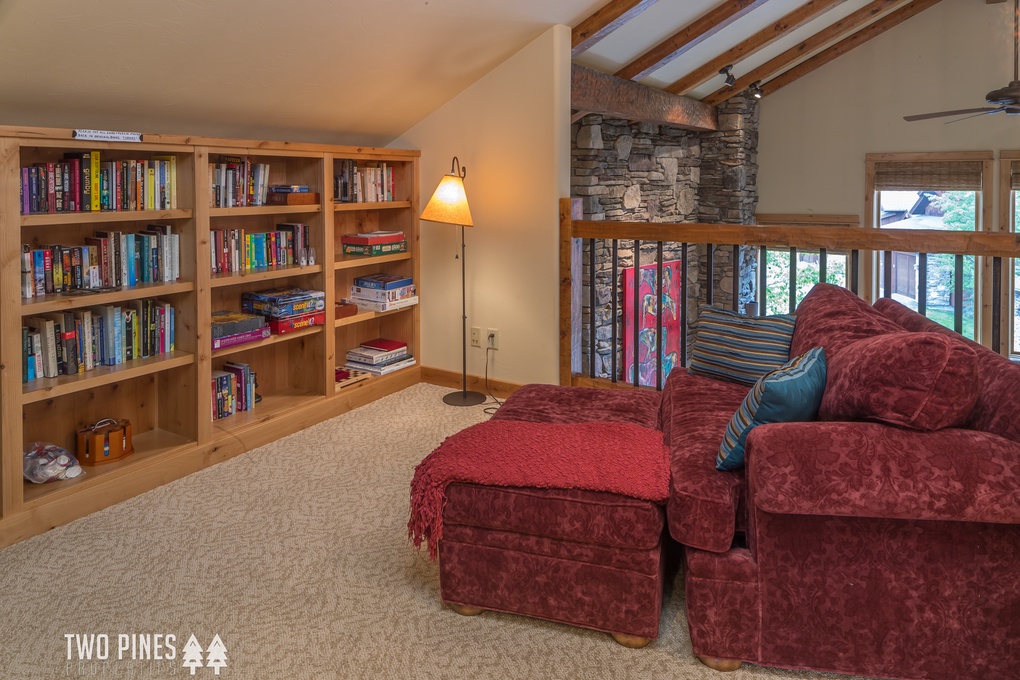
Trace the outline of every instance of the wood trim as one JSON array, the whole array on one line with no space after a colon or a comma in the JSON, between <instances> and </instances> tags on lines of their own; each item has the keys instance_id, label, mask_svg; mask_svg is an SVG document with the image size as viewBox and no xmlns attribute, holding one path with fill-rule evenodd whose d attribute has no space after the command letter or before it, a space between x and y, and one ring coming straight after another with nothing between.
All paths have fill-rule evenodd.
<instances>
[{"instance_id":1,"label":"wood trim","mask_svg":"<svg viewBox=\"0 0 1020 680\"><path fill-rule=\"evenodd\" d=\"M999 152L999 158L1003 160L1013 160L1020 159L1020 150L1005 150Z\"/></svg>"},{"instance_id":2,"label":"wood trim","mask_svg":"<svg viewBox=\"0 0 1020 680\"><path fill-rule=\"evenodd\" d=\"M994 151L971 151L967 152L907 152L869 153L865 154L865 162L905 162L909 163L924 162L978 161L989 161L994 159Z\"/></svg>"},{"instance_id":3,"label":"wood trim","mask_svg":"<svg viewBox=\"0 0 1020 680\"><path fill-rule=\"evenodd\" d=\"M728 65L733 65L756 53L790 31L795 30L818 16L843 3L846 0L809 0L809 2L790 12L764 29L753 35L697 69L663 89L668 92L679 95L684 95L718 75L721 69Z\"/></svg>"},{"instance_id":4,"label":"wood trim","mask_svg":"<svg viewBox=\"0 0 1020 680\"><path fill-rule=\"evenodd\" d=\"M716 108L688 98L676 96L662 91L574 64L572 68L571 87L571 106L575 109L626 119L669 124L694 131L714 131L718 129Z\"/></svg>"},{"instance_id":5,"label":"wood trim","mask_svg":"<svg viewBox=\"0 0 1020 680\"><path fill-rule=\"evenodd\" d=\"M806 249L849 250L883 250L1010 257L1020 257L1020 235L994 232L954 232L937 230L909 229L886 230L832 226L782 225L771 226L692 223L664 223L597 221L574 221L572 231L574 238L633 239L699 244L708 243L719 245L764 245L772 247L794 247Z\"/></svg>"},{"instance_id":6,"label":"wood trim","mask_svg":"<svg viewBox=\"0 0 1020 680\"><path fill-rule=\"evenodd\" d=\"M767 96L859 46L939 2L939 0L912 0L909 4L903 6L801 63L762 85L763 96Z\"/></svg>"},{"instance_id":7,"label":"wood trim","mask_svg":"<svg viewBox=\"0 0 1020 680\"><path fill-rule=\"evenodd\" d=\"M571 56L575 57L587 50L615 30L654 4L658 0L611 0L572 29L572 51Z\"/></svg>"},{"instance_id":8,"label":"wood trim","mask_svg":"<svg viewBox=\"0 0 1020 680\"><path fill-rule=\"evenodd\" d=\"M738 78L732 87L724 87L701 99L706 103L717 105L742 92L754 82L761 82L781 72L790 65L839 38L868 23L878 15L905 1L903 0L875 0L866 6L839 20L757 68Z\"/></svg>"},{"instance_id":9,"label":"wood trim","mask_svg":"<svg viewBox=\"0 0 1020 680\"><path fill-rule=\"evenodd\" d=\"M5 291L10 301L0 306L0 466L0 481L0 517L5 517L19 510L23 501L22 436L22 408L21 403L22 383L20 279L21 230L20 225L20 154L17 139L0 139L0 255L0 289Z\"/></svg>"},{"instance_id":10,"label":"wood trim","mask_svg":"<svg viewBox=\"0 0 1020 680\"><path fill-rule=\"evenodd\" d=\"M767 0L733 0L719 5L679 31L669 38L652 48L619 70L615 75L620 78L631 80L638 80L657 70L728 26L735 21L763 4Z\"/></svg>"},{"instance_id":11,"label":"wood trim","mask_svg":"<svg viewBox=\"0 0 1020 680\"><path fill-rule=\"evenodd\" d=\"M468 375L467 380L468 390L481 392L489 397L489 393L500 399L506 399L523 386L522 384L490 378L487 388L484 377ZM421 382L427 383L457 390L462 389L462 374L459 372L423 366L421 370Z\"/></svg>"},{"instance_id":12,"label":"wood trim","mask_svg":"<svg viewBox=\"0 0 1020 680\"><path fill-rule=\"evenodd\" d=\"M756 218L758 225L775 224L803 224L860 227L860 218L856 215L848 215L798 214L768 214L758 213Z\"/></svg>"},{"instance_id":13,"label":"wood trim","mask_svg":"<svg viewBox=\"0 0 1020 680\"><path fill-rule=\"evenodd\" d=\"M976 257L975 262L975 299L982 301L975 311L975 339L987 347L992 347L992 327L993 319L991 293L993 289L993 257ZM981 231L993 233L999 232L994 223L997 207L993 199L993 177L995 161L990 158L982 162L982 186L977 196L976 209L978 213L975 217L977 221L976 228ZM1000 332L1000 340L1004 343L1005 337ZM1006 318L1004 313L999 316ZM999 310L1004 312L1005 308Z\"/></svg>"}]
</instances>

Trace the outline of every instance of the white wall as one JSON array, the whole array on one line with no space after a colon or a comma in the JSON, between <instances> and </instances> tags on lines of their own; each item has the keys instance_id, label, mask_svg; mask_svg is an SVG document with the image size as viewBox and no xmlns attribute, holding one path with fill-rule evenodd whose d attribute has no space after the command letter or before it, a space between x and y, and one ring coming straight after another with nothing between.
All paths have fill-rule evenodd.
<instances>
[{"instance_id":1,"label":"white wall","mask_svg":"<svg viewBox=\"0 0 1020 680\"><path fill-rule=\"evenodd\" d=\"M1013 76L1012 2L988 5L982 0L945 0L762 100L759 149L759 213L832 213L864 216L864 156L869 152L996 150L1020 148L1020 118L999 113L945 125L945 119L909 123L902 120L903 115L982 107L988 91L1005 86Z\"/></svg>"},{"instance_id":2,"label":"white wall","mask_svg":"<svg viewBox=\"0 0 1020 680\"><path fill-rule=\"evenodd\" d=\"M489 377L517 383L558 381L558 198L569 195L569 122L570 28L558 24L396 139L391 146L421 149L421 204L423 208L455 155L467 169L465 184L475 226L466 230L467 256L468 325L500 330L500 349L490 353ZM421 226L421 365L461 372L461 316L460 241L458 227L422 221ZM468 374L484 375L485 351L468 345Z\"/></svg>"}]
</instances>

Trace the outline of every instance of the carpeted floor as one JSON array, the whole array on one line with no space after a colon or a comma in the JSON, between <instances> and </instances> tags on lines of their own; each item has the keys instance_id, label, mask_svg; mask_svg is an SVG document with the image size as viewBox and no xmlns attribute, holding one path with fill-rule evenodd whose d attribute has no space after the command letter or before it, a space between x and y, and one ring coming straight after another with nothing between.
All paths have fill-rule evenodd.
<instances>
[{"instance_id":1,"label":"carpeted floor","mask_svg":"<svg viewBox=\"0 0 1020 680\"><path fill-rule=\"evenodd\" d=\"M442 404L443 388L422 384L146 494L0 551L0 679L214 677L273 680L314 678L421 679L500 678L528 680L547 678L663 679L840 678L847 676L789 672L750 666L730 675L717 675L691 656L680 584L668 593L658 640L643 650L625 649L603 634L525 618L490 613L461 618L439 602L437 567L407 545L408 488L414 465L449 434L486 418L481 407L457 408ZM174 634L174 660L132 660L130 635ZM192 634L204 650L217 634L225 645L226 667L184 667L186 642ZM108 659L79 661L78 639L64 637L108 635ZM128 645L118 659L118 642Z\"/></svg>"}]
</instances>

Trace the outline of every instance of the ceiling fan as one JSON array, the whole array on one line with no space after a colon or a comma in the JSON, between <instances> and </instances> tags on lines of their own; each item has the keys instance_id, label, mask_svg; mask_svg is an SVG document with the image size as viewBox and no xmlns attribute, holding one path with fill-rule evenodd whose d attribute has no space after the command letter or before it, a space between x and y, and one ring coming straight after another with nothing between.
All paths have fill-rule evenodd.
<instances>
[{"instance_id":1,"label":"ceiling fan","mask_svg":"<svg viewBox=\"0 0 1020 680\"><path fill-rule=\"evenodd\" d=\"M959 110L904 116L904 120L910 122L949 116L963 115L964 117L951 122L955 122L978 116L1003 112L1009 115L1020 115L1020 75L1017 70L1020 66L1020 0L1014 0L1014 68L1013 79L1007 86L988 92L986 96L986 101L990 106Z\"/></svg>"}]
</instances>

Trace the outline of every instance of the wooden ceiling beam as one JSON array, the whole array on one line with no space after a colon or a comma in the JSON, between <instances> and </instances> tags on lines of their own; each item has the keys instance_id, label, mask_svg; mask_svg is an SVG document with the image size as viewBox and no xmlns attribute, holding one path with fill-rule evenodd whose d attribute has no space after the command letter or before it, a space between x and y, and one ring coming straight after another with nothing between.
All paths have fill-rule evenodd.
<instances>
[{"instance_id":1,"label":"wooden ceiling beam","mask_svg":"<svg viewBox=\"0 0 1020 680\"><path fill-rule=\"evenodd\" d=\"M654 4L658 0L611 0L606 4L572 29L572 58L577 56L590 48L610 33Z\"/></svg>"},{"instance_id":2,"label":"wooden ceiling beam","mask_svg":"<svg viewBox=\"0 0 1020 680\"><path fill-rule=\"evenodd\" d=\"M725 66L737 64L741 60L754 54L788 32L796 29L838 5L842 4L846 0L812 0L792 11L774 23L738 44L732 48L664 89L668 92L679 95L684 95L703 84L720 73Z\"/></svg>"},{"instance_id":3,"label":"wooden ceiling beam","mask_svg":"<svg viewBox=\"0 0 1020 680\"><path fill-rule=\"evenodd\" d=\"M717 105L742 92L754 82L761 82L780 73L791 64L831 42L872 21L876 16L907 0L873 0L872 2L834 23L762 65L737 79L733 87L725 86L706 97L702 98L703 102L713 105Z\"/></svg>"},{"instance_id":4,"label":"wooden ceiling beam","mask_svg":"<svg viewBox=\"0 0 1020 680\"><path fill-rule=\"evenodd\" d=\"M690 49L699 44L754 9L764 4L767 0L731 0L716 7L619 70L615 75L620 78L631 80L638 80L657 70Z\"/></svg>"},{"instance_id":5,"label":"wooden ceiling beam","mask_svg":"<svg viewBox=\"0 0 1020 680\"><path fill-rule=\"evenodd\" d=\"M764 97L772 93L848 52L921 12L938 3L941 0L912 0L908 4L892 12L862 29L760 86Z\"/></svg>"},{"instance_id":6,"label":"wooden ceiling beam","mask_svg":"<svg viewBox=\"0 0 1020 680\"><path fill-rule=\"evenodd\" d=\"M668 124L696 131L713 131L718 129L716 108L698 101L674 95L627 80L573 64L571 83L571 107L576 110L631 120Z\"/></svg>"}]
</instances>

